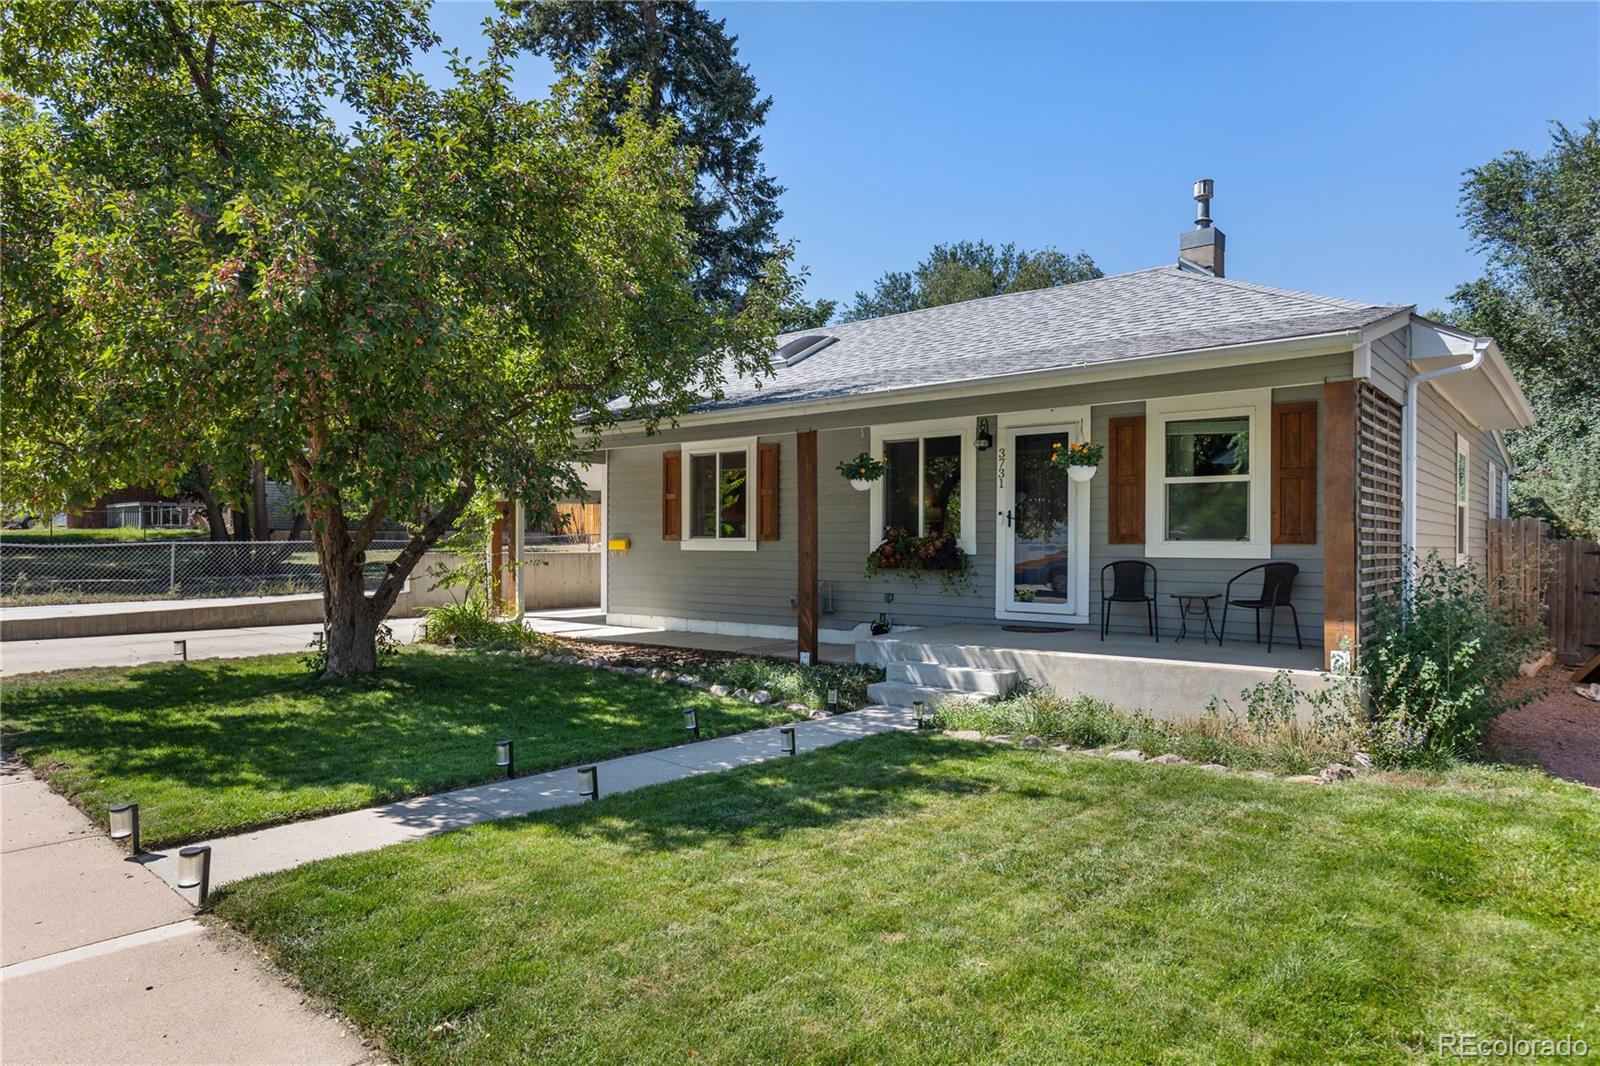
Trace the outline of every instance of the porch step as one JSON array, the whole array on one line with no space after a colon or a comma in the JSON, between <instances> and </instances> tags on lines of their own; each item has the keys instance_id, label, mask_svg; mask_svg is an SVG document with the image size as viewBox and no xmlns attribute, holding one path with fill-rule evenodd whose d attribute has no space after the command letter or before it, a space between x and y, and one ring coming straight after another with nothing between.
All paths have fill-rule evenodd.
<instances>
[{"instance_id":1,"label":"porch step","mask_svg":"<svg viewBox=\"0 0 1600 1066\"><path fill-rule=\"evenodd\" d=\"M1019 676L1015 669L988 669L946 665L936 662L908 661L894 661L887 666L887 680L959 691L999 696L1007 695L1015 686Z\"/></svg>"},{"instance_id":2,"label":"porch step","mask_svg":"<svg viewBox=\"0 0 1600 1066\"><path fill-rule=\"evenodd\" d=\"M889 680L868 685L868 696L873 703L891 707L908 708L920 699L930 710L938 704L955 701L978 702L988 697L982 693L921 685L900 681Z\"/></svg>"}]
</instances>

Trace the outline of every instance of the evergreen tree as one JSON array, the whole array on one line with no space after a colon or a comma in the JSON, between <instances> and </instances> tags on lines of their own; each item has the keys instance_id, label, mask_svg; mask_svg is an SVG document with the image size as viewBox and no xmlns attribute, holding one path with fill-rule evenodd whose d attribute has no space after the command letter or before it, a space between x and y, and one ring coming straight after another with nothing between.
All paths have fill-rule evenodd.
<instances>
[{"instance_id":1,"label":"evergreen tree","mask_svg":"<svg viewBox=\"0 0 1600 1066\"><path fill-rule=\"evenodd\" d=\"M761 96L747 65L738 62L736 42L724 24L693 4L655 0L609 3L571 3L564 0L502 0L502 6L516 16L522 46L599 80L602 103L595 120L608 135L630 107L630 86L643 79L648 85L644 113L651 124L668 115L679 123L678 144L696 152L697 190L684 216L687 227L696 235L697 287L701 297L716 300L736 298L763 275L765 265L777 252L776 225L781 216L777 201L783 190L764 170L759 133L772 100Z\"/></svg>"},{"instance_id":2,"label":"evergreen tree","mask_svg":"<svg viewBox=\"0 0 1600 1066\"><path fill-rule=\"evenodd\" d=\"M1087 253L1067 254L1050 247L1033 253L1009 243L997 248L985 241L936 245L928 256L911 271L888 271L875 282L872 293L858 291L851 306L841 315L843 321L853 321L985 297L1067 284L1104 276Z\"/></svg>"}]
</instances>

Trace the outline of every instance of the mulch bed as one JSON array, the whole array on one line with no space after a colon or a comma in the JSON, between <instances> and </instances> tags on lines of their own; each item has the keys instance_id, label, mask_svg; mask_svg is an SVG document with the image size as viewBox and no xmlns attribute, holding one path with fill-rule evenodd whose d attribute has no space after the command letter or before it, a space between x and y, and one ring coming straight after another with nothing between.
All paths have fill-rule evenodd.
<instances>
[{"instance_id":1,"label":"mulch bed","mask_svg":"<svg viewBox=\"0 0 1600 1066\"><path fill-rule=\"evenodd\" d=\"M718 664L745 657L739 653L691 649L660 645L619 642L605 642L594 640L557 637L558 641L573 654L599 658L630 665L649 665L686 670Z\"/></svg>"},{"instance_id":2,"label":"mulch bed","mask_svg":"<svg viewBox=\"0 0 1600 1066\"><path fill-rule=\"evenodd\" d=\"M1528 703L1499 717L1490 728L1486 744L1491 753L1503 761L1537 765L1552 775L1600 788L1600 704L1573 692L1570 667L1550 666L1531 678L1519 678L1508 687L1512 693L1532 697Z\"/></svg>"}]
</instances>

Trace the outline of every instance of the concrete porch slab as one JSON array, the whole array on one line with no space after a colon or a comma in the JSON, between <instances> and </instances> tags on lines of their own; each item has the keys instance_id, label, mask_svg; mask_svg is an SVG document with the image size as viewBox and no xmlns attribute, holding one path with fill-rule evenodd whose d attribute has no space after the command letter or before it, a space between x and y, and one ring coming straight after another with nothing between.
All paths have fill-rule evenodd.
<instances>
[{"instance_id":1,"label":"concrete porch slab","mask_svg":"<svg viewBox=\"0 0 1600 1066\"><path fill-rule=\"evenodd\" d=\"M591 608L576 609L529 612L524 619L525 624L536 631L572 639L611 643L624 643L790 659L798 657L796 641L724 634L633 627L608 624L603 613ZM818 651L822 662L849 663L854 661L854 647L845 644L822 643Z\"/></svg>"}]
</instances>

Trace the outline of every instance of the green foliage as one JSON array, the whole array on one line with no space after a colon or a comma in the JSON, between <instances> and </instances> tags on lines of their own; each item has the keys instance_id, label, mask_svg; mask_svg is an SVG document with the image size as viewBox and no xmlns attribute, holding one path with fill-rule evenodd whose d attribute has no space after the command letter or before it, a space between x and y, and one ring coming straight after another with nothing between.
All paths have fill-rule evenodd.
<instances>
[{"instance_id":1,"label":"green foliage","mask_svg":"<svg viewBox=\"0 0 1600 1066\"><path fill-rule=\"evenodd\" d=\"M307 650L300 655L300 662L307 672L316 677L320 677L326 672L328 665L328 649L324 634L319 633L307 644ZM401 645L388 624L381 624L377 627L375 636L376 662L380 667L395 657L399 652Z\"/></svg>"},{"instance_id":2,"label":"green foliage","mask_svg":"<svg viewBox=\"0 0 1600 1066\"><path fill-rule=\"evenodd\" d=\"M428 643L477 649L520 649L535 648L548 651L560 650L560 644L551 637L527 628L515 620L496 617L489 599L481 595L470 595L461 600L427 609L423 637Z\"/></svg>"},{"instance_id":3,"label":"green foliage","mask_svg":"<svg viewBox=\"0 0 1600 1066\"><path fill-rule=\"evenodd\" d=\"M891 527L885 530L883 540L868 555L865 573L870 579L885 571L892 571L906 575L916 584L925 573L937 573L945 590L953 592L968 588L972 582L972 561L952 533L936 532L919 537L903 529Z\"/></svg>"},{"instance_id":4,"label":"green foliage","mask_svg":"<svg viewBox=\"0 0 1600 1066\"><path fill-rule=\"evenodd\" d=\"M714 302L734 301L763 284L768 262L780 253L776 233L782 189L764 170L759 134L772 100L761 96L748 66L738 61L736 40L724 23L695 4L654 2L570 3L559 0L502 0L502 8L514 14L513 33L532 52L550 57L560 68L582 72L595 84L598 95L589 119L602 134L615 134L642 103L633 96L639 83L648 87L641 106L646 122L671 125L676 145L692 159L696 178L691 198L681 205L695 256L694 284L701 297ZM831 300L812 305L796 300L785 310L779 332L825 322L832 312Z\"/></svg>"},{"instance_id":5,"label":"green foliage","mask_svg":"<svg viewBox=\"0 0 1600 1066\"><path fill-rule=\"evenodd\" d=\"M202 540L206 537L205 531L188 528L150 529L127 527L72 529L41 525L26 529L11 529L0 531L0 541L11 543L15 542L60 544L79 543L108 543L184 541Z\"/></svg>"},{"instance_id":6,"label":"green foliage","mask_svg":"<svg viewBox=\"0 0 1600 1066\"><path fill-rule=\"evenodd\" d=\"M833 318L838 306L838 301L830 299L819 299L812 303L797 297L794 301L780 308L779 333L790 333L818 329L828 324Z\"/></svg>"},{"instance_id":7,"label":"green foliage","mask_svg":"<svg viewBox=\"0 0 1600 1066\"><path fill-rule=\"evenodd\" d=\"M1600 121L1591 118L1574 130L1556 123L1549 152L1539 158L1515 150L1469 172L1463 187L1462 212L1468 229L1489 259L1487 276L1456 289L1448 317L1454 324L1497 339L1538 417L1535 427L1508 435L1515 468L1511 496L1513 512L1547 519L1565 536L1600 537L1600 379Z\"/></svg>"},{"instance_id":8,"label":"green foliage","mask_svg":"<svg viewBox=\"0 0 1600 1066\"><path fill-rule=\"evenodd\" d=\"M339 644L377 625L418 560L482 487L542 503L578 491L571 463L624 416L653 426L719 390L728 376L765 370L778 310L793 290L780 256L734 301L697 296L695 238L683 221L696 196L695 166L670 120L654 125L643 86L618 111L611 83L561 79L545 100L521 101L512 93L513 33L504 22L489 25L484 64L452 59L448 84L438 89L406 70L411 48L432 43L422 5L391 0L305 7L191 2L72 5L14 0L4 54L2 171L8 200L29 205L8 219L5 284L7 384L0 406L9 439L0 466L6 499L52 512L128 482L168 491L195 466L230 472L260 460L303 499L326 577L332 613L360 623L333 627ZM368 599L359 580L362 550L383 520L401 521L416 534ZM330 673L368 668L351 648L330 648ZM352 127L334 125L324 108L335 93L356 113Z\"/></svg>"},{"instance_id":9,"label":"green foliage","mask_svg":"<svg viewBox=\"0 0 1600 1066\"><path fill-rule=\"evenodd\" d=\"M883 680L884 672L880 667L860 664L815 664L804 666L792 661L755 656L746 656L695 668L689 672L707 681L750 690L766 689L780 702L798 702L817 709L826 709L827 690L837 688L841 710L851 710L868 705L867 685Z\"/></svg>"},{"instance_id":10,"label":"green foliage","mask_svg":"<svg viewBox=\"0 0 1600 1066\"><path fill-rule=\"evenodd\" d=\"M1273 680L1241 693L1242 712L1225 702L1210 708L1205 716L1177 722L1157 719L1145 713L1124 711L1089 696L1065 696L1031 685L1004 699L977 703L949 702L936 709L935 723L946 730L972 730L1019 739L1032 735L1048 743L1087 747L1136 748L1148 756L1171 753L1198 763L1215 763L1241 769L1266 769L1285 774L1306 773L1352 755L1354 738L1346 718L1322 705L1312 707L1309 714L1296 712L1310 698L1296 688L1287 672L1280 672Z\"/></svg>"},{"instance_id":11,"label":"green foliage","mask_svg":"<svg viewBox=\"0 0 1600 1066\"><path fill-rule=\"evenodd\" d=\"M876 481L883 477L886 469L886 462L863 451L856 456L838 463L837 470L842 477L852 480Z\"/></svg>"},{"instance_id":12,"label":"green foliage","mask_svg":"<svg viewBox=\"0 0 1600 1066\"><path fill-rule=\"evenodd\" d=\"M1517 675L1519 664L1534 653L1543 635L1500 607L1475 568L1447 563L1432 552L1414 568L1408 597L1379 602L1360 662L1367 683L1369 711L1364 724L1371 753L1380 764L1394 766L1431 765L1474 754L1489 724L1514 703L1502 694L1504 683Z\"/></svg>"},{"instance_id":13,"label":"green foliage","mask_svg":"<svg viewBox=\"0 0 1600 1066\"><path fill-rule=\"evenodd\" d=\"M872 293L857 292L850 307L840 316L843 321L854 321L1006 293L1020 292L1077 282L1104 276L1086 252L1069 255L1050 247L1032 253L1009 243L997 248L984 241L974 242L963 241L934 247L927 257L909 272L888 272L875 281Z\"/></svg>"}]
</instances>

